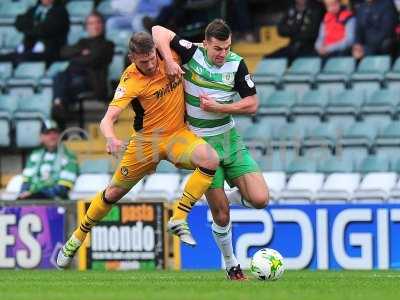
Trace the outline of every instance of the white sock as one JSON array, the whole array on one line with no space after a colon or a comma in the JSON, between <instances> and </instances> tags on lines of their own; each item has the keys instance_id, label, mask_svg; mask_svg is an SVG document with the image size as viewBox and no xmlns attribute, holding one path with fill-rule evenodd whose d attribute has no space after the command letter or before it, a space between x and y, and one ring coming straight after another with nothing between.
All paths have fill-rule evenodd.
<instances>
[{"instance_id":1,"label":"white sock","mask_svg":"<svg viewBox=\"0 0 400 300\"><path fill-rule=\"evenodd\" d=\"M212 232L215 240L224 258L225 265L228 270L232 267L237 266L238 262L233 252L232 238L231 223L224 227L217 225L214 221L212 224Z\"/></svg>"},{"instance_id":2,"label":"white sock","mask_svg":"<svg viewBox=\"0 0 400 300\"><path fill-rule=\"evenodd\" d=\"M235 204L248 208L254 208L254 206L249 202L245 199L243 197L238 189L235 190L229 193L227 193L227 196L229 203L234 204Z\"/></svg>"}]
</instances>

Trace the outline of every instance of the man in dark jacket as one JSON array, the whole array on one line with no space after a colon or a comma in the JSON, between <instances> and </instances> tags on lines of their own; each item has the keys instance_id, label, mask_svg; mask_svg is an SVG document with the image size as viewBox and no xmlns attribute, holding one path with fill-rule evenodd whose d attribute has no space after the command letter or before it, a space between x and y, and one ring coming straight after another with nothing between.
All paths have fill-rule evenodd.
<instances>
[{"instance_id":1,"label":"man in dark jacket","mask_svg":"<svg viewBox=\"0 0 400 300\"><path fill-rule=\"evenodd\" d=\"M297 57L314 55L314 44L319 32L319 27L322 19L323 13L321 6L309 0L295 0L294 5L290 7L278 25L278 31L281 36L290 38L290 42L288 46L280 49L278 51L266 56L269 57L287 57L290 62Z\"/></svg>"},{"instance_id":2,"label":"man in dark jacket","mask_svg":"<svg viewBox=\"0 0 400 300\"><path fill-rule=\"evenodd\" d=\"M361 59L364 55L390 54L393 49L394 41L395 28L397 24L398 14L394 4L392 0L367 0L357 9L356 22L356 32L355 43L352 50L353 56L357 59Z\"/></svg>"},{"instance_id":3,"label":"man in dark jacket","mask_svg":"<svg viewBox=\"0 0 400 300\"><path fill-rule=\"evenodd\" d=\"M32 7L24 14L17 16L15 24L16 28L24 34L23 43L18 47L17 52L2 57L2 60L10 60L17 64L22 61L45 61L49 64L59 58L60 50L66 43L70 23L68 13L64 6L56 0L42 0Z\"/></svg>"},{"instance_id":4,"label":"man in dark jacket","mask_svg":"<svg viewBox=\"0 0 400 300\"><path fill-rule=\"evenodd\" d=\"M89 37L80 39L75 45L70 46L66 46L61 49L61 58L70 61L69 67L64 71L57 74L53 82L54 110L53 109L54 116L62 127L63 120L66 116L65 113L71 105L77 101L78 94L89 91L93 92L95 98L105 102L108 96L107 81L108 67L112 60L114 51L114 44L105 39L104 25L104 21L101 15L97 12L93 12L86 18L86 30Z\"/></svg>"}]
</instances>

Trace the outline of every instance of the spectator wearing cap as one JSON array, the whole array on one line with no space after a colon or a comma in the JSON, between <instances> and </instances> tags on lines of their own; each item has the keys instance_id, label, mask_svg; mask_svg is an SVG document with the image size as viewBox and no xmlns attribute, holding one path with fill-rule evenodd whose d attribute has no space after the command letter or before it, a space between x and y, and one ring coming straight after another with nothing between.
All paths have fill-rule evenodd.
<instances>
[{"instance_id":1,"label":"spectator wearing cap","mask_svg":"<svg viewBox=\"0 0 400 300\"><path fill-rule=\"evenodd\" d=\"M43 122L41 130L40 138L42 146L38 149L33 151L29 157L25 168L23 171L23 184L18 199L51 199L58 198L67 199L69 191L73 186L78 174L78 164L75 154L66 148L60 141L60 132L56 123L52 120L47 120Z\"/></svg>"},{"instance_id":2,"label":"spectator wearing cap","mask_svg":"<svg viewBox=\"0 0 400 300\"><path fill-rule=\"evenodd\" d=\"M355 19L353 16L351 11L344 6L341 6L340 0L324 0L325 6L327 11L320 26L319 34L315 46L316 51L321 57L325 59L332 56L340 56L349 55L351 51L351 48L354 42L355 28Z\"/></svg>"}]
</instances>

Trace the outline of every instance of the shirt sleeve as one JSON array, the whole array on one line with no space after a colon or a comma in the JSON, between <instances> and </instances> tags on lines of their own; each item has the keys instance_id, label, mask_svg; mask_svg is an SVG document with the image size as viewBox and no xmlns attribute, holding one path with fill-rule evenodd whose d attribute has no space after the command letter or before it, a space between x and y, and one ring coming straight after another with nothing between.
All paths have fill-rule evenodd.
<instances>
[{"instance_id":1,"label":"shirt sleeve","mask_svg":"<svg viewBox=\"0 0 400 300\"><path fill-rule=\"evenodd\" d=\"M180 56L182 64L185 64L192 58L198 47L192 43L186 40L181 38L177 35L175 35L175 36L171 42L170 41L170 46L172 50L173 50Z\"/></svg>"},{"instance_id":2,"label":"shirt sleeve","mask_svg":"<svg viewBox=\"0 0 400 300\"><path fill-rule=\"evenodd\" d=\"M238 92L241 98L243 98L254 95L256 94L256 90L255 85L253 81L246 65L243 59L242 59L239 65L239 67L235 75L235 81L234 90Z\"/></svg>"},{"instance_id":3,"label":"shirt sleeve","mask_svg":"<svg viewBox=\"0 0 400 300\"><path fill-rule=\"evenodd\" d=\"M125 74L123 74L114 94L113 100L111 101L109 105L112 106L116 106L122 109L124 109L128 106L131 101L139 96L139 88L137 84L134 80L133 78L129 78L129 76Z\"/></svg>"}]
</instances>

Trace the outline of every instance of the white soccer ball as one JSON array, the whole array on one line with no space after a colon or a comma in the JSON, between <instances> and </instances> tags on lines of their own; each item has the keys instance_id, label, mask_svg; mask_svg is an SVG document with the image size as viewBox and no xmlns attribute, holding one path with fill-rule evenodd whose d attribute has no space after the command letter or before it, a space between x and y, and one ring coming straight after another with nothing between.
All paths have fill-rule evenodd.
<instances>
[{"instance_id":1,"label":"white soccer ball","mask_svg":"<svg viewBox=\"0 0 400 300\"><path fill-rule=\"evenodd\" d=\"M250 266L250 270L253 275L260 280L276 280L280 278L283 274L285 269L282 255L277 251L273 249L268 248L264 248L259 250L253 255Z\"/></svg>"}]
</instances>

